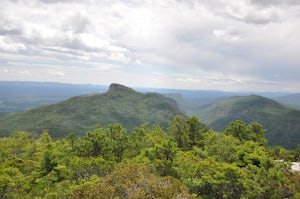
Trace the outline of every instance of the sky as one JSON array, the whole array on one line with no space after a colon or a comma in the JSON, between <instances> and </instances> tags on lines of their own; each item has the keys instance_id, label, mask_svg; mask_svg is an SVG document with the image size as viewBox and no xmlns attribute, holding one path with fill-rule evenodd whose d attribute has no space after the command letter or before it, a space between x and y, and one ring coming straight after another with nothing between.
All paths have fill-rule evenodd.
<instances>
[{"instance_id":1,"label":"sky","mask_svg":"<svg viewBox=\"0 0 300 199\"><path fill-rule=\"evenodd\" d=\"M236 91L269 91L300 92L300 0L295 0L0 0L0 81L25 81L58 82L81 84L97 84L108 85L113 82L135 87L170 88L187 89Z\"/></svg>"}]
</instances>

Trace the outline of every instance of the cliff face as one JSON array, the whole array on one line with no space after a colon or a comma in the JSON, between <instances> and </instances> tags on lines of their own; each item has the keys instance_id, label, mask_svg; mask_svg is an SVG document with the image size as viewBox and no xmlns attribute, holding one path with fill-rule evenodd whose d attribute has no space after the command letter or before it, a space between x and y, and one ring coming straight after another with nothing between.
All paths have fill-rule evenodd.
<instances>
[{"instance_id":1,"label":"cliff face","mask_svg":"<svg viewBox=\"0 0 300 199\"><path fill-rule=\"evenodd\" d=\"M112 83L109 87L108 93L109 92L123 92L134 93L135 91L133 89L120 84L114 83Z\"/></svg>"}]
</instances>

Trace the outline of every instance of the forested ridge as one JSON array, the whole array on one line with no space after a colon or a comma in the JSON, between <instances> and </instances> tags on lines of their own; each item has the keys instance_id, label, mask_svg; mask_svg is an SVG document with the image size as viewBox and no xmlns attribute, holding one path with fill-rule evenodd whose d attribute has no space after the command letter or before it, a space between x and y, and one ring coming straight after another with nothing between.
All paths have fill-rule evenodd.
<instances>
[{"instance_id":1,"label":"forested ridge","mask_svg":"<svg viewBox=\"0 0 300 199\"><path fill-rule=\"evenodd\" d=\"M77 135L83 135L92 130L95 125L99 123L105 127L111 123L121 123L126 129L131 130L135 127L147 122L152 125L157 124L166 129L170 120L177 115L184 115L177 106L175 101L157 93L143 93L137 92L132 89L122 85L116 84L111 84L108 91L104 93L73 97L67 100L54 104L34 108L23 112L0 114L0 136L8 136L16 131L26 131L38 136L43 130L48 129L48 133L54 138L61 138L72 132Z\"/></svg>"},{"instance_id":2,"label":"forested ridge","mask_svg":"<svg viewBox=\"0 0 300 199\"><path fill-rule=\"evenodd\" d=\"M283 146L286 148L291 149L296 148L300 141L300 111L298 110L289 108L271 99L256 95L250 95L248 96L235 96L218 99L212 104L193 109L193 113L197 116L207 125L216 131L220 131L225 128L228 123L237 120L242 120L248 123L254 122L256 121L263 125L267 129L266 136L270 146Z\"/></svg>"},{"instance_id":3,"label":"forested ridge","mask_svg":"<svg viewBox=\"0 0 300 199\"><path fill-rule=\"evenodd\" d=\"M99 125L83 136L79 137L72 133L63 138L53 140L47 131L42 132L38 138L29 133L20 131L9 137L0 138L0 198L101 198L105 199L114 198L300 198L300 175L290 170L289 162L300 160L300 146L291 152L281 147L269 147L264 136L265 130L259 123L246 124L242 121L238 120L227 125L223 132L217 133L203 125L196 116L190 117L176 116L169 124L166 130L157 125L150 125L145 123L128 132L120 123L113 123L104 128Z\"/></svg>"}]
</instances>

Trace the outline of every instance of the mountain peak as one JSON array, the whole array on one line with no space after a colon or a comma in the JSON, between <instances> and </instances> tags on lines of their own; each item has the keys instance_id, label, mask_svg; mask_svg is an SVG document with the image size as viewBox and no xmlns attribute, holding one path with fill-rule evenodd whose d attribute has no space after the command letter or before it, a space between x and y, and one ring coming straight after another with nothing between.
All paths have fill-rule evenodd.
<instances>
[{"instance_id":1,"label":"mountain peak","mask_svg":"<svg viewBox=\"0 0 300 199\"><path fill-rule=\"evenodd\" d=\"M112 83L111 85L110 83L109 90L107 91L112 92L110 91L117 92L128 92L130 93L135 92L133 89L120 84L114 83Z\"/></svg>"},{"instance_id":2,"label":"mountain peak","mask_svg":"<svg viewBox=\"0 0 300 199\"><path fill-rule=\"evenodd\" d=\"M125 86L117 84L111 84L108 91L104 93L86 96L80 96L74 97L56 104L48 105L13 114L0 114L0 136L8 136L21 129L39 135L44 129L48 129L49 134L54 138L64 137L72 131L77 135L83 135L92 130L97 123L104 127L112 123L120 123L130 132L132 129L145 123L149 123L150 126L155 125L159 125L164 128L168 128L168 123L177 115L185 115L169 99L157 94L146 94L134 91L134 90ZM12 122L17 125L11 125ZM60 123L64 120L64 124Z\"/></svg>"}]
</instances>

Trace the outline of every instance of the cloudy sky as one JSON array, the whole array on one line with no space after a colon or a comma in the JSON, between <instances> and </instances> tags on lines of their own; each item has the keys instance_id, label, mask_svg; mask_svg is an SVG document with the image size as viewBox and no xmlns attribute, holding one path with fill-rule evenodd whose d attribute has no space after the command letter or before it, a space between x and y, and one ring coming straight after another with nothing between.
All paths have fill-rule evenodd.
<instances>
[{"instance_id":1,"label":"cloudy sky","mask_svg":"<svg viewBox=\"0 0 300 199\"><path fill-rule=\"evenodd\" d=\"M116 82L130 86L213 90L266 91L279 91L300 92L300 0L295 0L0 0L0 81L13 80L48 81L73 83L108 84Z\"/></svg>"}]
</instances>

